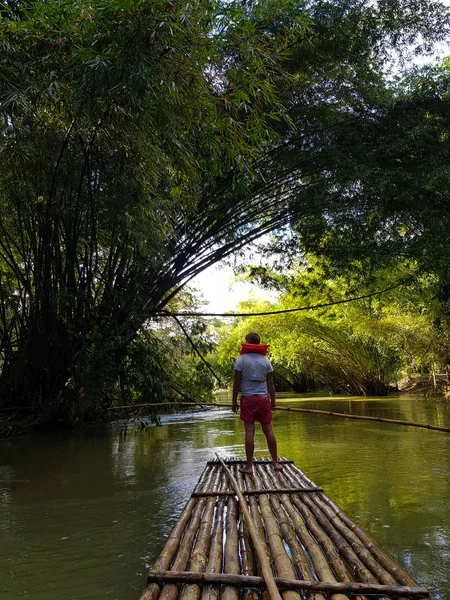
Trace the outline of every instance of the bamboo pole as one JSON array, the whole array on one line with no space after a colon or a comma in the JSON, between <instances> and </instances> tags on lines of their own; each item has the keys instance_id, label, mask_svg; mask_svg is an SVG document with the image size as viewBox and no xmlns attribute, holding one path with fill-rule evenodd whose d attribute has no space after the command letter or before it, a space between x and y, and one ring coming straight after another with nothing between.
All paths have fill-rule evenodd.
<instances>
[{"instance_id":1,"label":"bamboo pole","mask_svg":"<svg viewBox=\"0 0 450 600\"><path fill-rule=\"evenodd\" d=\"M354 581L353 572L339 554L338 550L333 542L318 522L314 515L306 505L301 501L301 497L290 497L289 500L293 508L295 519L295 524L300 528L297 532L302 542L308 551L311 549L309 535L310 532L313 541L318 543L326 558L326 565L330 566L332 570L332 574L336 576L340 582ZM325 581L332 581L318 563L319 555L311 551L313 556L312 561L319 577L323 577ZM284 470L278 473L276 478L284 485L287 484L292 485L293 480L289 476L288 471ZM357 595L354 600L366 600L366 597ZM302 473L294 465L295 472Z\"/></svg>"},{"instance_id":2,"label":"bamboo pole","mask_svg":"<svg viewBox=\"0 0 450 600\"><path fill-rule=\"evenodd\" d=\"M241 510L242 513L248 524L251 537L261 565L261 570L272 600L281 600L281 597L279 593L272 574L270 564L267 559L265 552L258 535L257 531L249 513L246 502L235 479L228 468L218 456L221 461L223 468L236 492Z\"/></svg>"},{"instance_id":3,"label":"bamboo pole","mask_svg":"<svg viewBox=\"0 0 450 600\"><path fill-rule=\"evenodd\" d=\"M312 493L316 492L323 491L323 488L317 487L313 488L296 488L276 489L276 488L260 490L241 490L244 496L248 496L266 494L278 494L276 495L285 494ZM224 496L235 495L234 491L206 491L202 492L193 492L190 497L195 497Z\"/></svg>"},{"instance_id":4,"label":"bamboo pole","mask_svg":"<svg viewBox=\"0 0 450 600\"><path fill-rule=\"evenodd\" d=\"M288 500L284 500L284 504L289 508L289 501L293 510L293 517L297 532L303 544L308 550L309 544L306 533L311 533L313 540L316 540L322 549L326 557L327 562L342 582L351 581L349 570L337 551L333 543L318 523L313 514L306 506L299 502L294 505L294 498L289 498ZM313 561L314 566L317 571L320 571L320 567Z\"/></svg>"},{"instance_id":5,"label":"bamboo pole","mask_svg":"<svg viewBox=\"0 0 450 600\"><path fill-rule=\"evenodd\" d=\"M239 545L241 560L241 568L242 574L247 576L254 574L253 563L253 554L249 542L248 526L246 524L245 519L241 518L238 525ZM243 595L243 600L258 600L258 593L253 589L245 589ZM237 478L237 479L240 484L238 477Z\"/></svg>"},{"instance_id":6,"label":"bamboo pole","mask_svg":"<svg viewBox=\"0 0 450 600\"><path fill-rule=\"evenodd\" d=\"M392 586L355 582L343 582L337 583L304 581L296 579L292 580L276 577L274 580L277 586L283 589L305 591L318 591L328 593L347 593L374 594L378 596L387 595L395 597L412 596L427 598L431 596L426 588L419 586ZM266 583L263 577L241 575L237 574L184 572L170 571L165 572L149 571L148 580L162 584L167 582L209 584L214 585L231 585L239 587L252 587L259 588L264 587Z\"/></svg>"},{"instance_id":7,"label":"bamboo pole","mask_svg":"<svg viewBox=\"0 0 450 600\"><path fill-rule=\"evenodd\" d=\"M321 546L321 542L332 549L333 555L334 563L338 562L338 568L343 577L340 578L342 582L351 581L344 563L340 558L337 552L326 535L317 527L310 531L300 513L295 509L290 496L283 494L281 496L281 502L292 523L293 528L302 544L308 554L318 579L321 581L335 583L338 581ZM274 474L270 472L267 474L268 480L280 485L281 473ZM333 594L330 600L348 600L347 596L340 594Z\"/></svg>"},{"instance_id":8,"label":"bamboo pole","mask_svg":"<svg viewBox=\"0 0 450 600\"><path fill-rule=\"evenodd\" d=\"M192 546L195 538L196 538L206 502L206 499L199 499L194 509L191 520L180 542L179 548L170 570L186 570L190 558ZM178 593L178 586L174 584L170 584L164 586L159 595L159 600L176 600ZM209 485L215 473L214 467L209 472L205 481L205 485Z\"/></svg>"},{"instance_id":9,"label":"bamboo pole","mask_svg":"<svg viewBox=\"0 0 450 600\"><path fill-rule=\"evenodd\" d=\"M268 544L275 567L278 576L290 579L295 579L296 575L294 568L285 548L283 541L283 536L276 518L272 511L270 502L267 495L261 495L258 497L261 516L264 523ZM291 591L287 591L283 593L283 600L300 600L298 593ZM257 472L254 472L253 479L256 485L261 488L261 481ZM260 469L261 465L256 467Z\"/></svg>"},{"instance_id":10,"label":"bamboo pole","mask_svg":"<svg viewBox=\"0 0 450 600\"><path fill-rule=\"evenodd\" d=\"M196 572L204 572L211 539L211 531L213 518L215 507L215 498L211 498L206 501L206 505L200 525L196 542L190 558L189 570ZM196 584L192 584L184 587L180 596L180 600L198 600L200 593L200 587ZM218 485L220 474L218 469L212 479L212 487Z\"/></svg>"},{"instance_id":11,"label":"bamboo pole","mask_svg":"<svg viewBox=\"0 0 450 600\"><path fill-rule=\"evenodd\" d=\"M240 512L238 523L238 530L239 546L241 569L241 573L247 576L254 573L254 557L249 535L248 528L246 521ZM242 484L245 479L235 463L231 468L233 474L242 492L246 486ZM241 600L260 600L256 589L246 588L243 592Z\"/></svg>"},{"instance_id":12,"label":"bamboo pole","mask_svg":"<svg viewBox=\"0 0 450 600\"><path fill-rule=\"evenodd\" d=\"M238 520L238 508L235 496L228 496L227 504L226 523L226 537L224 553L224 572L228 574L240 574L239 553L239 549L238 528L237 524ZM236 587L226 586L222 592L221 600L238 600L239 595Z\"/></svg>"},{"instance_id":13,"label":"bamboo pole","mask_svg":"<svg viewBox=\"0 0 450 600\"><path fill-rule=\"evenodd\" d=\"M311 570L306 556L298 541L287 516L282 507L278 497L272 495L270 496L260 496L260 503L263 516L266 523L266 527L276 531L276 535L273 538L269 536L269 543L274 553L278 576L289 578L295 578L296 574L291 562L285 550L285 543L288 545L292 560L301 578L313 581L315 578ZM261 483L267 485L268 481L266 470L258 465L257 470L258 476L255 477L261 476ZM324 600L323 594L315 592L311 596L311 600ZM286 598L286 593L284 593L282 598Z\"/></svg>"},{"instance_id":14,"label":"bamboo pole","mask_svg":"<svg viewBox=\"0 0 450 600\"><path fill-rule=\"evenodd\" d=\"M221 498L217 504L215 512L214 524L212 532L212 536L207 565L205 569L205 573L221 573L222 569L223 547L223 526L225 503L225 499ZM218 600L219 596L219 587L216 585L208 585L203 588L202 593L201 600ZM222 488L226 487L226 477L220 480L220 487Z\"/></svg>"},{"instance_id":15,"label":"bamboo pole","mask_svg":"<svg viewBox=\"0 0 450 600\"><path fill-rule=\"evenodd\" d=\"M244 520L240 518L238 525L239 551L241 559L241 568L242 574L247 575L251 574L251 554L248 549L245 538L244 524Z\"/></svg>"},{"instance_id":16,"label":"bamboo pole","mask_svg":"<svg viewBox=\"0 0 450 600\"><path fill-rule=\"evenodd\" d=\"M339 553L347 562L351 567L354 574L360 581L370 583L378 583L375 577L363 563L345 539L333 526L315 504L308 502L309 498L306 495L300 499L294 497L294 505L301 510L301 503L306 504L313 514L317 521L333 542ZM289 467L286 467L291 474L295 475Z\"/></svg>"},{"instance_id":17,"label":"bamboo pole","mask_svg":"<svg viewBox=\"0 0 450 600\"><path fill-rule=\"evenodd\" d=\"M222 407L231 408L232 405L228 403L211 403L199 401L197 402L193 401L191 402L182 401L178 402L167 402L153 403L131 404L109 407L108 410L112 411L116 410L127 409L131 409L145 407L166 407L168 408L178 406L201 406Z\"/></svg>"},{"instance_id":18,"label":"bamboo pole","mask_svg":"<svg viewBox=\"0 0 450 600\"><path fill-rule=\"evenodd\" d=\"M181 538L188 522L191 518L194 508L198 501L192 497L186 505L179 518L172 530L163 549L153 566L154 570L166 571L169 567L176 552L179 546ZM140 600L156 600L160 592L160 588L155 582L143 589ZM206 467L202 474L196 487L199 490L207 478L210 470Z\"/></svg>"},{"instance_id":19,"label":"bamboo pole","mask_svg":"<svg viewBox=\"0 0 450 600\"><path fill-rule=\"evenodd\" d=\"M379 417L358 415L354 415L316 409L298 408L284 407L277 406L273 410L315 414L358 420L367 420L385 423L416 427L445 432L450 432L450 427L439 426L428 424L383 418ZM127 405L123 405L109 408L108 410L133 409L143 407L154 407L163 406L167 407L178 406L199 406L222 407L231 409L231 405L227 403L186 402L153 403Z\"/></svg>"},{"instance_id":20,"label":"bamboo pole","mask_svg":"<svg viewBox=\"0 0 450 600\"><path fill-rule=\"evenodd\" d=\"M237 464L242 466L246 464L246 461L242 459L226 459L222 461L227 465L233 465ZM263 458L261 459L254 459L252 464L272 464L272 458ZM213 465L222 464L217 460L208 460L207 463L209 465ZM284 463L294 464L294 461L286 459L280 459L279 462Z\"/></svg>"},{"instance_id":21,"label":"bamboo pole","mask_svg":"<svg viewBox=\"0 0 450 600\"><path fill-rule=\"evenodd\" d=\"M321 493L311 502L319 507L319 508L327 518L356 551L365 565L372 570L379 579L380 583L391 584L392 582L404 585L417 585L416 581L404 570L399 567L392 559L382 551L368 535L362 532L325 494ZM299 480L303 481L310 486L313 482L294 466L294 470L301 474ZM357 536L358 531L363 535Z\"/></svg>"},{"instance_id":22,"label":"bamboo pole","mask_svg":"<svg viewBox=\"0 0 450 600\"><path fill-rule=\"evenodd\" d=\"M310 497L305 496L294 499L294 505L300 510L302 510L302 505L307 505L322 528L330 538L336 547L339 553L351 567L352 571L356 578L365 583L380 583L377 579L377 573L372 572L364 563L361 558L348 542L315 504ZM302 475L301 471L295 468L295 471L289 464L287 470L297 477L296 471ZM374 570L380 573L381 566L376 565ZM296 480L302 482L301 477ZM387 600L384 597L379 600ZM397 583L394 580L393 584Z\"/></svg>"},{"instance_id":23,"label":"bamboo pole","mask_svg":"<svg viewBox=\"0 0 450 600\"><path fill-rule=\"evenodd\" d=\"M268 562L270 562L270 553L267 545L265 531L258 504L257 499L254 494L253 496L249 496L249 500L250 514L256 529ZM251 492L255 492L253 477L249 478L245 477L241 472L238 476L241 481L243 493ZM258 555L256 553L256 561L260 568L261 566Z\"/></svg>"},{"instance_id":24,"label":"bamboo pole","mask_svg":"<svg viewBox=\"0 0 450 600\"><path fill-rule=\"evenodd\" d=\"M293 530L298 537L312 564L316 577L312 576L307 577L303 576L304 579L311 578L311 580L318 579L325 582L336 582L337 580L326 559L320 546L317 541L313 538L300 515L295 509L291 501L291 496L284 494L279 498L277 497L270 498L280 521L284 515L291 520ZM281 473L274 473L267 471L265 478L266 485L275 484L280 484ZM349 600L346 596L338 594L333 596L332 600ZM347 576L343 581L348 581L351 579Z\"/></svg>"},{"instance_id":25,"label":"bamboo pole","mask_svg":"<svg viewBox=\"0 0 450 600\"><path fill-rule=\"evenodd\" d=\"M267 563L271 564L270 553L266 542L265 531L261 516L257 499L255 496L249 496L249 511L256 529L267 559ZM258 575L262 573L262 569L258 554L254 552L254 546L250 534L247 521L244 519L247 529L249 540L248 546L252 551L252 556L254 556L254 575ZM254 491L254 477L247 477L238 471L238 480L240 484L240 489L247 491ZM270 594L267 588L264 588L262 592L262 600L270 600Z\"/></svg>"},{"instance_id":26,"label":"bamboo pole","mask_svg":"<svg viewBox=\"0 0 450 600\"><path fill-rule=\"evenodd\" d=\"M437 426L429 424L420 423L401 420L389 419L380 417L356 415L353 415L345 413L340 413L315 409L307 409L284 407L277 406L274 410L307 413L351 419L356 420L367 420L385 423L416 427L446 432L450 432L450 427Z\"/></svg>"},{"instance_id":27,"label":"bamboo pole","mask_svg":"<svg viewBox=\"0 0 450 600\"><path fill-rule=\"evenodd\" d=\"M394 562L369 536L347 517L347 515L330 499L324 494L320 497L330 508L362 542L384 568L391 573L400 584L406 586L414 586L418 585L411 575Z\"/></svg>"},{"instance_id":28,"label":"bamboo pole","mask_svg":"<svg viewBox=\"0 0 450 600\"><path fill-rule=\"evenodd\" d=\"M388 585L395 585L399 583L392 575L385 570L373 556L370 551L358 538L327 505L318 499L315 503L322 511L341 535L345 538L362 561L376 576L380 583Z\"/></svg>"}]
</instances>

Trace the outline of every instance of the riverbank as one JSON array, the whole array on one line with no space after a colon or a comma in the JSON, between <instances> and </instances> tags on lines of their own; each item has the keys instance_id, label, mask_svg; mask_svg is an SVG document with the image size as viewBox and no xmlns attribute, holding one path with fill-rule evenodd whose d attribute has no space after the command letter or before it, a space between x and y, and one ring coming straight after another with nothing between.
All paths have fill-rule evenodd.
<instances>
[{"instance_id":1,"label":"riverbank","mask_svg":"<svg viewBox=\"0 0 450 600\"><path fill-rule=\"evenodd\" d=\"M450 400L450 386L449 375L446 373L441 373L437 374L431 374L410 376L399 381L398 386L399 392L403 394L405 393L422 397L427 400L433 399L437 401Z\"/></svg>"},{"instance_id":2,"label":"riverbank","mask_svg":"<svg viewBox=\"0 0 450 600\"><path fill-rule=\"evenodd\" d=\"M43 419L41 414L26 412L30 409L19 408L0 409L0 439L40 430L49 430L56 431L82 427L84 426L89 428L114 421L118 413L114 410L106 412L104 418L94 422L80 423L75 425L62 423L49 423ZM448 378L447 374L437 374L433 376L427 375L413 376L400 380L393 389L391 397L407 394L426 401L450 401ZM170 404L155 404L155 413L152 418L158 423L157 413L177 412L181 413L191 408L182 407L183 402ZM327 392L317 392L310 394L296 394L294 398L305 397L325 400L332 399L337 400L341 399L358 398L363 399L367 396L354 396L334 395ZM231 405L231 393L227 390L223 390L217 393L218 402L224 402ZM277 398L284 401L294 396L289 392L277 393ZM212 407L198 402L198 410L208 410ZM131 407L122 414L126 420L133 409ZM139 407L144 405L136 405L136 410L139 414Z\"/></svg>"}]
</instances>

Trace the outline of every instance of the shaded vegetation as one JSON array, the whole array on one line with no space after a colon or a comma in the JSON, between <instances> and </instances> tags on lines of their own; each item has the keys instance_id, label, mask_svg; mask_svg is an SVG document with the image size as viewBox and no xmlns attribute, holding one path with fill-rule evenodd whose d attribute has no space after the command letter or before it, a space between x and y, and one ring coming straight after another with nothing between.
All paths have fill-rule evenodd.
<instances>
[{"instance_id":1,"label":"shaded vegetation","mask_svg":"<svg viewBox=\"0 0 450 600\"><path fill-rule=\"evenodd\" d=\"M69 423L101 417L113 402L155 401L210 391L214 383L210 371L173 325L155 325L154 318L179 298L191 306L193 299L179 294L191 277L267 232L279 232L274 249L286 258L306 251L327 258L320 268L372 274L400 255L412 261L420 277L431 276L440 290L442 311L435 314L444 332L448 318L448 217L443 212L448 203L448 65L412 74L394 85L384 73L392 53L423 52L448 35L448 11L437 2L413 0L355 3L342 1L301 3L272 0L268 3L172 2L95 0L90 3L7 3L1 6L0 45L3 54L0 93L2 127L0 189L0 407L28 409L43 420ZM347 370L378 372L363 377L367 389L391 377L393 355L359 333L348 334L338 327L311 321L309 330L338 353L345 347L348 353ZM202 340L204 324L182 323L203 351L210 349L211 339ZM309 368L318 383L325 378L318 356ZM348 292L363 285L356 276Z\"/></svg>"}]
</instances>

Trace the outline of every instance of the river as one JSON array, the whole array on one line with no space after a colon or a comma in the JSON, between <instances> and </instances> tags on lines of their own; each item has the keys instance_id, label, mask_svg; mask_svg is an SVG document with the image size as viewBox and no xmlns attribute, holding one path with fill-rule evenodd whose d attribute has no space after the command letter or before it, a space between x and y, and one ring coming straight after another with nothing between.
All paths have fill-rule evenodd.
<instances>
[{"instance_id":1,"label":"river","mask_svg":"<svg viewBox=\"0 0 450 600\"><path fill-rule=\"evenodd\" d=\"M137 600L145 580L145 571L162 549L165 540L208 460L219 454L243 456L242 423L230 410L217 409L213 411L161 416L162 427L129 425L46 434L41 433L0 440L0 600L27 598L34 600ZM279 411L273 417L280 455L291 459L395 560L410 571L418 582L429 588L435 600L450 599L450 434L411 427ZM428 403L413 397L367 399L295 397L279 399L279 405L314 408L450 426L450 406L446 403ZM257 428L256 456L267 456L264 437Z\"/></svg>"}]
</instances>

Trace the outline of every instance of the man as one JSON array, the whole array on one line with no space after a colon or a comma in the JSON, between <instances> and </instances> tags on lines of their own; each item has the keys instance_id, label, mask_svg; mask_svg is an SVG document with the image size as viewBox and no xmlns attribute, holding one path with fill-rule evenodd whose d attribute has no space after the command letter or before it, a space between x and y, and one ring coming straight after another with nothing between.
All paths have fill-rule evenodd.
<instances>
[{"instance_id":1,"label":"man","mask_svg":"<svg viewBox=\"0 0 450 600\"><path fill-rule=\"evenodd\" d=\"M241 354L238 358L235 365L232 404L232 411L238 412L238 393L241 392L240 409L240 418L244 422L245 434L246 465L240 471L247 474L253 474L253 464L255 421L260 422L267 441L268 448L272 458L274 469L279 472L283 467L278 461L276 440L271 423L272 419L272 410L276 405L273 377L273 368L269 360L265 355L268 346L260 344L260 335L252 332L246 335L246 343L242 345Z\"/></svg>"}]
</instances>

